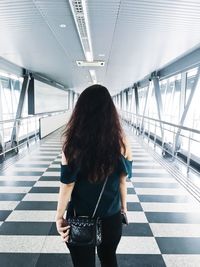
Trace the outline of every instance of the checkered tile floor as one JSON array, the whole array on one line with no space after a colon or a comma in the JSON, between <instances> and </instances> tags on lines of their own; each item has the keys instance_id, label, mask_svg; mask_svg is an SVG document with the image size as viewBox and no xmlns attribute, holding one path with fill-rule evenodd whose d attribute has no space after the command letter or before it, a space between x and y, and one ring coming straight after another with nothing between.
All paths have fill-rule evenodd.
<instances>
[{"instance_id":1,"label":"checkered tile floor","mask_svg":"<svg viewBox=\"0 0 200 267\"><path fill-rule=\"evenodd\" d=\"M117 251L118 262L120 267L164 267L200 267L200 204L165 170L151 157L129 132L133 155L133 178L127 182L128 190L128 216L130 224L123 229L123 236ZM57 234L54 220L57 203L60 156L60 133L56 132L50 136L37 148L24 158L19 160L11 167L5 171L0 173L0 267L6 267L72 267L68 249Z\"/></svg>"}]
</instances>

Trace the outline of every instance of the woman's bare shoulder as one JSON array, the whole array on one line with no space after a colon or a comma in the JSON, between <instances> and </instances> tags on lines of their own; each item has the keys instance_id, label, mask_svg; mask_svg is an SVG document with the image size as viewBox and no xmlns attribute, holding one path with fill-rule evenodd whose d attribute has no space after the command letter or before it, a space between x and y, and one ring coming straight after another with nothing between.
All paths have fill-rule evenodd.
<instances>
[{"instance_id":1,"label":"woman's bare shoulder","mask_svg":"<svg viewBox=\"0 0 200 267\"><path fill-rule=\"evenodd\" d=\"M123 151L123 147L121 152L124 156L124 157L128 159L129 160L133 160L132 155L131 147L129 138L124 134L123 137L123 141L125 145L126 149L126 151Z\"/></svg>"},{"instance_id":2,"label":"woman's bare shoulder","mask_svg":"<svg viewBox=\"0 0 200 267\"><path fill-rule=\"evenodd\" d=\"M62 156L61 161L62 165L67 165L68 164L68 160L67 160L63 151L62 152Z\"/></svg>"}]
</instances>

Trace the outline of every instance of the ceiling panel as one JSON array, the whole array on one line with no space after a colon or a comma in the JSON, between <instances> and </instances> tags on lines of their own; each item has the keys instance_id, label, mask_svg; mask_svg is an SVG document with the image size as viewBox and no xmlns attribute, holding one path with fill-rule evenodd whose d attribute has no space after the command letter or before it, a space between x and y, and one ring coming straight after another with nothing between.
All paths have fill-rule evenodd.
<instances>
[{"instance_id":1,"label":"ceiling panel","mask_svg":"<svg viewBox=\"0 0 200 267\"><path fill-rule=\"evenodd\" d=\"M151 72L161 67L190 50L199 45L200 41L200 0L193 1L171 0L86 0L91 35L94 60L105 60L105 67L95 68L98 81L106 85L112 94L130 86ZM0 56L18 65L48 77L76 91L80 92L91 83L89 68L81 68L76 65L76 60L85 60L85 58L68 0L27 0L7 1L0 1L0 34L1 38L0 47ZM60 28L59 24L66 24L66 28Z\"/></svg>"},{"instance_id":2,"label":"ceiling panel","mask_svg":"<svg viewBox=\"0 0 200 267\"><path fill-rule=\"evenodd\" d=\"M6 1L0 2L0 9L4 19L1 18L0 34L2 35L0 46L0 56L10 61L28 69L46 76L63 84L68 88L78 88L80 84L87 85L88 78L87 77L87 71L84 69L78 69L75 60L79 59L83 60L85 58L81 46L68 3L65 1L38 1L18 1L14 6L12 1ZM64 23L68 27L60 29L59 25Z\"/></svg>"},{"instance_id":3,"label":"ceiling panel","mask_svg":"<svg viewBox=\"0 0 200 267\"><path fill-rule=\"evenodd\" d=\"M108 63L108 68L105 82L107 86L117 90L128 87L151 72L163 66L199 44L200 40L199 30L200 22L200 1L192 2L192 7L189 1L145 1L141 0L137 1L129 1L125 0L121 2L113 39L112 48Z\"/></svg>"}]
</instances>

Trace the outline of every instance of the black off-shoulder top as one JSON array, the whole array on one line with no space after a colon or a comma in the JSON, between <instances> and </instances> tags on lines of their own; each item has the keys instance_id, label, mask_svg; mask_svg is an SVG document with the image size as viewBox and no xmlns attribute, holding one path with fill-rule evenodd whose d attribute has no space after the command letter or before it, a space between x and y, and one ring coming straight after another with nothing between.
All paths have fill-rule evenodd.
<instances>
[{"instance_id":1,"label":"black off-shoulder top","mask_svg":"<svg viewBox=\"0 0 200 267\"><path fill-rule=\"evenodd\" d=\"M91 216L93 212L103 185L103 182L99 183L92 183L88 181L83 173L81 173L79 169L74 170L68 165L61 165L61 170L60 181L65 184L69 184L75 182L75 185L73 190L71 199L75 210L76 210L77 215ZM121 209L120 200L119 184L121 172L127 175L127 179L132 177L132 165L133 161L128 160L122 155L121 155L118 166L113 173L109 175L107 183L98 208L95 216L103 217L107 217L112 215L116 213Z\"/></svg>"}]
</instances>

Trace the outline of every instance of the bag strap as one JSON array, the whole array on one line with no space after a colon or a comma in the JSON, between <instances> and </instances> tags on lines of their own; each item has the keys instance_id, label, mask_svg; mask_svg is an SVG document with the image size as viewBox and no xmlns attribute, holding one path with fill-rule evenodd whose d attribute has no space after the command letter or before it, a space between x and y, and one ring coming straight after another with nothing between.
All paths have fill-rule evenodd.
<instances>
[{"instance_id":1,"label":"bag strap","mask_svg":"<svg viewBox=\"0 0 200 267\"><path fill-rule=\"evenodd\" d=\"M93 213L92 218L94 218L96 212L99 205L99 203L101 199L103 193L108 179L108 178L107 176L104 182L103 186L98 199L96 206Z\"/></svg>"}]
</instances>

